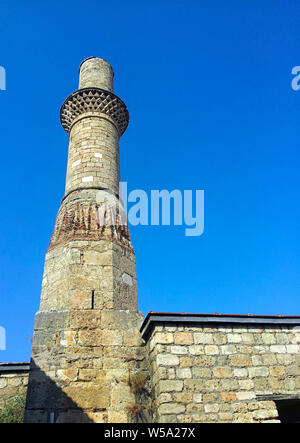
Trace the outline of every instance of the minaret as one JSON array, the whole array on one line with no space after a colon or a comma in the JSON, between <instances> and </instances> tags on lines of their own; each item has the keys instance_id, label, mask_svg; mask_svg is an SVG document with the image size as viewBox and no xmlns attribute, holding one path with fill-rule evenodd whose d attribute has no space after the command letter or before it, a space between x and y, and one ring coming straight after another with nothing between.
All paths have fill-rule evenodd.
<instances>
[{"instance_id":1,"label":"minaret","mask_svg":"<svg viewBox=\"0 0 300 443\"><path fill-rule=\"evenodd\" d=\"M40 307L35 319L30 373L25 418L25 422L127 422L131 420L128 406L136 401L134 393L130 387L130 377L143 369L144 361L142 343L139 332L141 317L137 305L135 257L126 221L121 208L114 207L119 198L120 169L119 164L119 139L127 128L129 117L126 105L113 92L113 69L105 59L92 57L82 62L79 71L79 89L67 98L61 108L61 123L69 135L69 147L65 194L61 204L45 261Z\"/></svg>"}]
</instances>

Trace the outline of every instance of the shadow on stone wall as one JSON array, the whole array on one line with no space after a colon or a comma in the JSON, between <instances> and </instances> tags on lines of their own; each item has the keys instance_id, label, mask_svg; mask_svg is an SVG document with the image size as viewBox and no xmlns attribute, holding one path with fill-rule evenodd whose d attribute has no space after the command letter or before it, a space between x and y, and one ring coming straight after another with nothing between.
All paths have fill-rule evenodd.
<instances>
[{"instance_id":1,"label":"shadow on stone wall","mask_svg":"<svg viewBox=\"0 0 300 443\"><path fill-rule=\"evenodd\" d=\"M25 412L24 423L92 423L94 422L64 391L35 364L34 360L31 360L28 387L26 402L26 408Z\"/></svg>"}]
</instances>

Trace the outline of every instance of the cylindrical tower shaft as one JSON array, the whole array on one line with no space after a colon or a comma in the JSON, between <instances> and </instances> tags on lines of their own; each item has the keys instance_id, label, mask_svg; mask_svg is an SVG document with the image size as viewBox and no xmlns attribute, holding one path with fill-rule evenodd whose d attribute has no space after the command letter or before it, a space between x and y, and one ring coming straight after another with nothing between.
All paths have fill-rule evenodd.
<instances>
[{"instance_id":1,"label":"cylindrical tower shaft","mask_svg":"<svg viewBox=\"0 0 300 443\"><path fill-rule=\"evenodd\" d=\"M31 365L25 417L25 422L117 422L130 420L127 408L135 399L128 385L131 371L144 360L139 331L140 316L138 312L135 261L128 228L117 207L116 211L105 203L106 195L113 199L118 198L120 177L119 158L119 139L126 129L129 118L126 106L113 92L113 71L108 62L99 58L90 58L81 63L79 89L67 98L61 108L61 122L70 137L65 195L60 206L45 262L40 308L36 315L33 340ZM99 223L102 216L107 223ZM99 194L105 197L99 200Z\"/></svg>"},{"instance_id":2,"label":"cylindrical tower shaft","mask_svg":"<svg viewBox=\"0 0 300 443\"><path fill-rule=\"evenodd\" d=\"M113 81L114 73L112 68L110 64L105 60L101 58L91 57L82 62L80 66L79 73L79 89L88 88L88 87L97 88L103 89L108 91L113 92Z\"/></svg>"},{"instance_id":3,"label":"cylindrical tower shaft","mask_svg":"<svg viewBox=\"0 0 300 443\"><path fill-rule=\"evenodd\" d=\"M129 118L126 106L118 97L113 94L113 70L108 62L99 58L89 58L81 64L80 73L79 90L68 97L61 108L61 123L70 136L68 162L65 194L82 188L107 189L118 195L120 178L119 157L119 139L127 127Z\"/></svg>"},{"instance_id":4,"label":"cylindrical tower shaft","mask_svg":"<svg viewBox=\"0 0 300 443\"><path fill-rule=\"evenodd\" d=\"M117 194L120 180L119 155L119 135L114 123L100 115L92 115L87 112L84 117L80 116L72 126L70 133L69 151L65 192L68 193L79 188L101 188L110 190Z\"/></svg>"}]
</instances>

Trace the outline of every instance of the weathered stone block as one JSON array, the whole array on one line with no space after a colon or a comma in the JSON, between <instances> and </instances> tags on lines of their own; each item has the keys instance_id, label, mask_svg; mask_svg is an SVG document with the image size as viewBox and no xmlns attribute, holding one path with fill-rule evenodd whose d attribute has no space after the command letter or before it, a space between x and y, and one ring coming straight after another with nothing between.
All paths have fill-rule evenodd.
<instances>
[{"instance_id":1,"label":"weathered stone block","mask_svg":"<svg viewBox=\"0 0 300 443\"><path fill-rule=\"evenodd\" d=\"M213 369L213 376L217 378L228 378L232 377L232 370L228 367L217 367Z\"/></svg>"},{"instance_id":2,"label":"weathered stone block","mask_svg":"<svg viewBox=\"0 0 300 443\"><path fill-rule=\"evenodd\" d=\"M71 311L69 315L70 319L70 328L73 329L93 329L98 328L100 327L101 317L101 311L97 310L87 310L81 311L83 310L77 311Z\"/></svg>"},{"instance_id":3,"label":"weathered stone block","mask_svg":"<svg viewBox=\"0 0 300 443\"><path fill-rule=\"evenodd\" d=\"M249 377L251 378L258 377L267 377L269 374L269 369L266 367L253 367L248 369L249 373Z\"/></svg>"},{"instance_id":4,"label":"weathered stone block","mask_svg":"<svg viewBox=\"0 0 300 443\"><path fill-rule=\"evenodd\" d=\"M232 402L236 401L237 398L235 393L233 392L221 392L220 395L222 401L225 402Z\"/></svg>"},{"instance_id":5,"label":"weathered stone block","mask_svg":"<svg viewBox=\"0 0 300 443\"><path fill-rule=\"evenodd\" d=\"M200 355L204 354L204 346L202 345L193 345L189 346L189 351L191 355Z\"/></svg>"},{"instance_id":6,"label":"weathered stone block","mask_svg":"<svg viewBox=\"0 0 300 443\"><path fill-rule=\"evenodd\" d=\"M76 383L76 385L64 388L65 393L79 408L84 409L88 408L97 409L107 408L110 403L110 392L109 388L105 386L101 386L91 383L86 382L84 383Z\"/></svg>"},{"instance_id":7,"label":"weathered stone block","mask_svg":"<svg viewBox=\"0 0 300 443\"><path fill-rule=\"evenodd\" d=\"M206 413L215 413L219 412L219 405L217 404L206 404L205 406L204 404L204 409Z\"/></svg>"},{"instance_id":8,"label":"weathered stone block","mask_svg":"<svg viewBox=\"0 0 300 443\"><path fill-rule=\"evenodd\" d=\"M194 341L196 345L201 344L214 344L214 339L213 334L209 333L201 332L203 333L194 333Z\"/></svg>"},{"instance_id":9,"label":"weathered stone block","mask_svg":"<svg viewBox=\"0 0 300 443\"><path fill-rule=\"evenodd\" d=\"M202 367L193 367L192 370L193 378L210 378L212 377L212 373L211 369L210 369L206 367L200 368Z\"/></svg>"},{"instance_id":10,"label":"weathered stone block","mask_svg":"<svg viewBox=\"0 0 300 443\"><path fill-rule=\"evenodd\" d=\"M159 392L163 392L182 391L183 387L183 381L179 380L162 380L158 382L158 384Z\"/></svg>"},{"instance_id":11,"label":"weathered stone block","mask_svg":"<svg viewBox=\"0 0 300 443\"><path fill-rule=\"evenodd\" d=\"M171 353L174 354L188 354L188 347L184 346L183 346L177 345L179 346L171 346Z\"/></svg>"},{"instance_id":12,"label":"weathered stone block","mask_svg":"<svg viewBox=\"0 0 300 443\"><path fill-rule=\"evenodd\" d=\"M230 355L229 358L232 365L232 366L247 367L251 365L251 362L249 357L245 355L241 354L233 354L235 355Z\"/></svg>"},{"instance_id":13,"label":"weathered stone block","mask_svg":"<svg viewBox=\"0 0 300 443\"><path fill-rule=\"evenodd\" d=\"M189 367L193 366L193 359L190 357L180 357L179 362L180 360L180 366L185 367Z\"/></svg>"},{"instance_id":14,"label":"weathered stone block","mask_svg":"<svg viewBox=\"0 0 300 443\"><path fill-rule=\"evenodd\" d=\"M174 334L174 343L177 345L188 345L193 344L194 340L193 339L193 334L190 332L178 332Z\"/></svg>"},{"instance_id":15,"label":"weathered stone block","mask_svg":"<svg viewBox=\"0 0 300 443\"><path fill-rule=\"evenodd\" d=\"M181 393L174 393L174 401L178 403L191 403L193 400L193 394L189 393L185 393L183 392Z\"/></svg>"},{"instance_id":16,"label":"weathered stone block","mask_svg":"<svg viewBox=\"0 0 300 443\"><path fill-rule=\"evenodd\" d=\"M192 377L191 370L190 368L177 368L176 373L177 377L180 379L187 379Z\"/></svg>"},{"instance_id":17,"label":"weathered stone block","mask_svg":"<svg viewBox=\"0 0 300 443\"><path fill-rule=\"evenodd\" d=\"M179 360L178 356L171 354L161 354L157 355L157 363L158 365L169 366L175 366L179 365Z\"/></svg>"},{"instance_id":18,"label":"weathered stone block","mask_svg":"<svg viewBox=\"0 0 300 443\"><path fill-rule=\"evenodd\" d=\"M160 405L158 409L159 414L179 414L184 412L185 411L185 407L183 404L177 403L167 403Z\"/></svg>"},{"instance_id":19,"label":"weathered stone block","mask_svg":"<svg viewBox=\"0 0 300 443\"><path fill-rule=\"evenodd\" d=\"M219 350L218 346L212 345L207 345L205 346L204 347L204 351L206 355L215 355L219 354Z\"/></svg>"}]
</instances>

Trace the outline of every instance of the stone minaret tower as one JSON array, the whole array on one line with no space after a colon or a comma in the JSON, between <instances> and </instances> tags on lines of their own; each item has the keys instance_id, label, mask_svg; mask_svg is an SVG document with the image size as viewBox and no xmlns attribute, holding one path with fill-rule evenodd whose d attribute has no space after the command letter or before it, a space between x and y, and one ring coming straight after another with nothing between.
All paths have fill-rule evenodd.
<instances>
[{"instance_id":1,"label":"stone minaret tower","mask_svg":"<svg viewBox=\"0 0 300 443\"><path fill-rule=\"evenodd\" d=\"M30 376L25 417L25 422L130 422L130 407L136 400L130 385L131 375L141 371L144 360L142 344L138 329L141 319L137 306L135 258L126 221L122 215L122 211L114 206L119 197L120 168L119 163L119 139L126 129L129 118L126 106L113 92L113 69L105 59L91 57L81 64L79 72L79 89L67 98L61 107L61 123L69 135L69 147L65 194L58 213L54 230L46 256L40 306L35 319Z\"/></svg>"}]
</instances>

